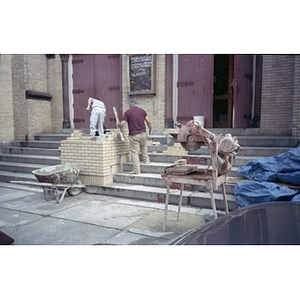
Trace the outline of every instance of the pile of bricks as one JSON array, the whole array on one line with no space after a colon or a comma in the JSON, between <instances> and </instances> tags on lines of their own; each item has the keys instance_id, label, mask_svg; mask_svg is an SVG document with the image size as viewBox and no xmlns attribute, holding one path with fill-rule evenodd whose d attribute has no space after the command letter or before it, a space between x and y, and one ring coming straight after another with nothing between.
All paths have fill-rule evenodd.
<instances>
[{"instance_id":1,"label":"pile of bricks","mask_svg":"<svg viewBox=\"0 0 300 300\"><path fill-rule=\"evenodd\" d=\"M181 145L180 143L174 143L174 145L173 146L169 146L168 145L167 150L163 151L163 154L166 155L177 155L181 156L189 154L188 153Z\"/></svg>"},{"instance_id":2,"label":"pile of bricks","mask_svg":"<svg viewBox=\"0 0 300 300\"><path fill-rule=\"evenodd\" d=\"M79 178L82 183L90 185L104 185L113 182L113 174L122 171L122 164L130 160L128 135L125 131L124 137L125 141L121 140L118 129L116 129L107 134L97 137L92 137L83 133L81 130L75 130L70 137L66 140L61 141L60 149L61 151L61 160L62 164L77 164L81 169Z\"/></svg>"}]
</instances>

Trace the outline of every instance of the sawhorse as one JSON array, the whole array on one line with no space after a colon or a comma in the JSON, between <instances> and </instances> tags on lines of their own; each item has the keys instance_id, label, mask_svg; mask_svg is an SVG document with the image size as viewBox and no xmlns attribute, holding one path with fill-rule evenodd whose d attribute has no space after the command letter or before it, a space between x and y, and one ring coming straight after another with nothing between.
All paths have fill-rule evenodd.
<instances>
[{"instance_id":1,"label":"sawhorse","mask_svg":"<svg viewBox=\"0 0 300 300\"><path fill-rule=\"evenodd\" d=\"M185 184L200 186L206 186L210 193L212 209L213 209L214 219L218 218L217 217L216 206L213 191L216 190L221 184L223 197L225 205L225 210L227 214L229 212L228 207L225 188L226 179L226 175L222 175L216 178L215 179L210 169L207 171L199 171L186 175L176 175L164 173L162 174L162 178L166 181L167 185L167 189L164 214L163 231L165 231L167 221L167 217L169 200L170 189L170 185L174 183L180 183L180 194L178 206L177 221L179 221L180 212L182 203L184 183Z\"/></svg>"}]
</instances>

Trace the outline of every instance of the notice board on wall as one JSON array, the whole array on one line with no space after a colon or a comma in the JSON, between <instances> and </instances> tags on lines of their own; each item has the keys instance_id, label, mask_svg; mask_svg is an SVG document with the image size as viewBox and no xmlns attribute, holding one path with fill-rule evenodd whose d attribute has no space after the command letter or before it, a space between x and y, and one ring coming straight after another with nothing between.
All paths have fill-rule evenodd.
<instances>
[{"instance_id":1,"label":"notice board on wall","mask_svg":"<svg viewBox=\"0 0 300 300\"><path fill-rule=\"evenodd\" d=\"M154 93L153 80L153 55L149 54L137 54L135 55L129 55L129 85L131 94L148 93Z\"/></svg>"}]
</instances>

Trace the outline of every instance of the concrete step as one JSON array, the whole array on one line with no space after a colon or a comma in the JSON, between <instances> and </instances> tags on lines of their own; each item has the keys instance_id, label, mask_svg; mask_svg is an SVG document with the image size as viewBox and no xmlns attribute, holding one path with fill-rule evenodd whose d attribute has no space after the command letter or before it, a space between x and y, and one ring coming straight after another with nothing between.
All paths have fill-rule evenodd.
<instances>
[{"instance_id":1,"label":"concrete step","mask_svg":"<svg viewBox=\"0 0 300 300\"><path fill-rule=\"evenodd\" d=\"M166 155L154 153L148 153L151 162L159 162L167 164L172 164L177 160L182 158L182 156L180 155ZM141 159L141 155L140 157L140 161L142 161Z\"/></svg>"},{"instance_id":2,"label":"concrete step","mask_svg":"<svg viewBox=\"0 0 300 300\"><path fill-rule=\"evenodd\" d=\"M34 192L38 193L43 192L43 188L38 186L25 185L21 184L13 184L8 182L4 182L0 180L0 187L13 189L14 190L20 190L25 191Z\"/></svg>"},{"instance_id":3,"label":"concrete step","mask_svg":"<svg viewBox=\"0 0 300 300\"><path fill-rule=\"evenodd\" d=\"M60 141L30 141L26 142L13 142L12 141L11 146L20 147L39 148L54 149L59 149L60 143Z\"/></svg>"},{"instance_id":4,"label":"concrete step","mask_svg":"<svg viewBox=\"0 0 300 300\"><path fill-rule=\"evenodd\" d=\"M188 164L209 164L211 159L210 155L183 155L185 156L179 155L172 155L156 153L149 153L149 157L151 162L170 164L174 164L177 160L182 159L186 159ZM140 161L142 161L141 156L140 157Z\"/></svg>"},{"instance_id":5,"label":"concrete step","mask_svg":"<svg viewBox=\"0 0 300 300\"><path fill-rule=\"evenodd\" d=\"M136 175L128 174L132 169L131 163L123 163L123 173L114 174L114 182L104 186L87 186L87 192L141 200L159 202L164 202L166 194L166 184L161 176L166 166L172 165L178 159L187 158L187 163L201 165L205 169L210 162L210 156L206 147L201 148L187 156L162 154L163 151L167 149L167 146L173 144L173 139L167 136L152 135L150 138L154 144L159 141L160 145L152 145L148 147L151 164L145 164L141 163L141 174ZM12 180L36 181L35 176L31 174L32 170L51 165L56 165L61 163L59 150L60 142L70 136L70 132L62 134L41 134L36 136L34 141L22 142L14 142L9 146L3 146L0 155L0 181L8 183ZM226 184L226 194L228 199L230 211L236 207L236 203L233 192L236 181L241 180L236 172L237 168L246 163L263 157L276 155L285 152L298 145L298 140L287 137L253 137L245 135L242 129L230 131L224 129L224 134L229 132L233 135L238 136L241 148L236 158L233 162L232 172L228 173L228 184ZM188 205L197 206L203 208L211 208L210 194L206 192L205 187L197 187L196 191L187 187L183 194L183 204ZM224 203L220 187L214 194L218 210L224 210ZM170 203L177 204L179 197L179 190L173 188L170 197Z\"/></svg>"},{"instance_id":6,"label":"concrete step","mask_svg":"<svg viewBox=\"0 0 300 300\"><path fill-rule=\"evenodd\" d=\"M0 161L0 170L4 171L13 172L23 173L27 173L31 174L32 171L38 169L43 168L48 166L44 164L36 164L22 163L14 162Z\"/></svg>"},{"instance_id":7,"label":"concrete step","mask_svg":"<svg viewBox=\"0 0 300 300\"><path fill-rule=\"evenodd\" d=\"M164 171L164 169L173 164L161 162L152 162L148 164L140 163L141 173L147 173L162 174ZM128 163L123 163L123 170L124 172L128 172L132 171L132 163L130 162L126 162Z\"/></svg>"},{"instance_id":8,"label":"concrete step","mask_svg":"<svg viewBox=\"0 0 300 300\"><path fill-rule=\"evenodd\" d=\"M263 158L277 155L286 152L293 148L261 148L254 147L250 148L241 149L236 156L232 161L232 166L237 168L251 161ZM173 155L169 155L158 153L149 153L150 161L153 162L160 162L172 164L177 160L182 158L187 159L188 164L209 164L211 158L209 154L207 154L207 148L203 151L197 153L199 154L191 154L187 156Z\"/></svg>"},{"instance_id":9,"label":"concrete step","mask_svg":"<svg viewBox=\"0 0 300 300\"><path fill-rule=\"evenodd\" d=\"M157 145L148 145L148 152L151 153L163 153L163 151L167 151L168 147L168 145L164 144L165 145L160 145L161 144Z\"/></svg>"},{"instance_id":10,"label":"concrete step","mask_svg":"<svg viewBox=\"0 0 300 300\"><path fill-rule=\"evenodd\" d=\"M2 153L0 156L0 161L12 162L16 162L34 164L54 165L60 164L61 162L60 157L58 156L50 156L36 155L32 155L14 154Z\"/></svg>"},{"instance_id":11,"label":"concrete step","mask_svg":"<svg viewBox=\"0 0 300 300\"><path fill-rule=\"evenodd\" d=\"M67 139L71 135L68 133L62 133L60 134L39 134L35 135L34 139L37 141L59 141Z\"/></svg>"},{"instance_id":12,"label":"concrete step","mask_svg":"<svg viewBox=\"0 0 300 300\"><path fill-rule=\"evenodd\" d=\"M150 140L155 143L160 143L162 145L168 145L173 143L173 137L172 137L168 135L150 135L149 137L149 141Z\"/></svg>"},{"instance_id":13,"label":"concrete step","mask_svg":"<svg viewBox=\"0 0 300 300\"><path fill-rule=\"evenodd\" d=\"M292 149L294 147L241 147L238 152L238 157L251 156L261 157L274 156L288 151Z\"/></svg>"},{"instance_id":14,"label":"concrete step","mask_svg":"<svg viewBox=\"0 0 300 300\"><path fill-rule=\"evenodd\" d=\"M39 155L48 156L60 156L60 150L58 149L37 148L25 147L9 146L6 146L2 147L2 153L19 154Z\"/></svg>"},{"instance_id":15,"label":"concrete step","mask_svg":"<svg viewBox=\"0 0 300 300\"><path fill-rule=\"evenodd\" d=\"M28 173L24 173L14 172L4 171L0 170L0 181L2 182L6 182L8 183L13 180L16 181L37 181L36 177L32 174Z\"/></svg>"},{"instance_id":16,"label":"concrete step","mask_svg":"<svg viewBox=\"0 0 300 300\"><path fill-rule=\"evenodd\" d=\"M137 174L121 173L116 173L118 174L114 174L114 182L117 183L121 183L135 185L153 186L154 187L166 188L166 184L164 180L162 179L160 174L146 173Z\"/></svg>"},{"instance_id":17,"label":"concrete step","mask_svg":"<svg viewBox=\"0 0 300 300\"><path fill-rule=\"evenodd\" d=\"M51 165L57 165L61 163L59 145L60 147L60 141L65 139L71 135L69 134L42 134L35 136L35 140L31 141L12 142L1 146L0 157L0 181L8 183L12 180L21 180L29 181L33 180L36 181L35 176L30 173L35 169L39 169Z\"/></svg>"},{"instance_id":18,"label":"concrete step","mask_svg":"<svg viewBox=\"0 0 300 300\"><path fill-rule=\"evenodd\" d=\"M114 174L114 182L124 184L137 185L150 186L160 188L166 188L166 182L162 179L161 174L147 173L134 174L124 173L116 173L118 174ZM231 194L233 194L234 190L234 184L230 183L226 185L226 193ZM206 191L206 187L196 186L198 187L191 189L190 187L189 190L196 190L204 192ZM231 182L235 182L241 180L241 178L239 177L235 177L231 176L229 177ZM222 193L222 190L220 186L216 192L217 193Z\"/></svg>"},{"instance_id":19,"label":"concrete step","mask_svg":"<svg viewBox=\"0 0 300 300\"><path fill-rule=\"evenodd\" d=\"M246 155L244 156L238 155L231 161L232 167L238 168L243 165L248 163L248 162L268 157L267 155L265 156L250 156ZM187 160L188 161L190 161L191 165L193 162L191 161L196 160L194 161L205 159L205 164L209 164L210 162L210 156L208 155L201 155L197 156L189 156ZM184 157L183 157L181 158L186 158Z\"/></svg>"},{"instance_id":20,"label":"concrete step","mask_svg":"<svg viewBox=\"0 0 300 300\"><path fill-rule=\"evenodd\" d=\"M209 131L217 135L221 134L224 135L228 133L235 137L239 140L239 144L244 146L255 147L287 147L291 148L299 146L299 138L295 137L287 136L276 136L260 135L260 132L258 128L249 128L245 130L241 128L205 128Z\"/></svg>"},{"instance_id":21,"label":"concrete step","mask_svg":"<svg viewBox=\"0 0 300 300\"><path fill-rule=\"evenodd\" d=\"M140 163L140 164L141 173L146 173L161 174L163 173L165 168L171 165L173 165L169 163L157 162L152 162L148 164ZM123 170L124 172L128 172L132 171L132 163L130 162L126 163L123 163ZM233 177L236 176L237 176L237 171L238 167L232 167L232 169L230 173L228 175ZM207 169L208 165L198 165L198 169L203 170Z\"/></svg>"},{"instance_id":22,"label":"concrete step","mask_svg":"<svg viewBox=\"0 0 300 300\"><path fill-rule=\"evenodd\" d=\"M242 145L240 145L241 147L238 152L238 155L257 156L271 156L280 154L293 148L295 147L245 147ZM148 148L148 152L154 154L161 154L168 150L169 145L149 145ZM188 151L189 156L190 155L209 155L207 147L204 146L199 149L195 151Z\"/></svg>"},{"instance_id":23,"label":"concrete step","mask_svg":"<svg viewBox=\"0 0 300 300\"><path fill-rule=\"evenodd\" d=\"M241 146L248 147L271 147L269 148L276 147L284 147L293 148L299 146L299 139L297 138L288 137L284 136L258 136L260 137L254 136L240 136L238 137L237 137Z\"/></svg>"},{"instance_id":24,"label":"concrete step","mask_svg":"<svg viewBox=\"0 0 300 300\"><path fill-rule=\"evenodd\" d=\"M166 188L162 188L139 185L119 183L113 183L103 186L86 186L86 192L88 193L106 195L148 201L163 203L165 202L166 192ZM210 194L205 192L183 191L183 205L190 205L203 208L207 208L211 209L211 203ZM180 191L176 189L170 191L169 203L174 204L178 204L179 201ZM222 194L214 193L214 197L216 202L216 207L220 210L225 210L224 203ZM234 196L227 194L227 198L229 209L232 210L236 208L237 206Z\"/></svg>"},{"instance_id":25,"label":"concrete step","mask_svg":"<svg viewBox=\"0 0 300 300\"><path fill-rule=\"evenodd\" d=\"M285 152L293 148L293 147L243 147L242 145L237 154L237 157L250 156L255 156L259 157L264 156L272 156L280 154ZM191 155L209 155L208 148L204 146L199 149L195 151L189 151L190 156Z\"/></svg>"}]
</instances>

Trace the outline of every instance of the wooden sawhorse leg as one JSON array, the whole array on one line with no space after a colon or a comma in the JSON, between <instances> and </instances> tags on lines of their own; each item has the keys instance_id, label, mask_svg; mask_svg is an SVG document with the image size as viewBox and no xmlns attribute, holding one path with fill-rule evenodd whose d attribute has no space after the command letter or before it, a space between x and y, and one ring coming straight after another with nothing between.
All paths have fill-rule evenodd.
<instances>
[{"instance_id":1,"label":"wooden sawhorse leg","mask_svg":"<svg viewBox=\"0 0 300 300\"><path fill-rule=\"evenodd\" d=\"M211 203L213 211L214 217L214 219L217 219L216 205L215 202L213 190L213 184L212 180L209 180L209 188L211 199Z\"/></svg>"},{"instance_id":2,"label":"wooden sawhorse leg","mask_svg":"<svg viewBox=\"0 0 300 300\"><path fill-rule=\"evenodd\" d=\"M169 199L170 189L170 185L167 185L167 190L165 204L164 218L163 227L163 232L165 232L167 220L168 208ZM180 194L178 206L177 219L178 222L179 220L180 214L182 202L183 194L183 189L184 185L185 184L181 183Z\"/></svg>"},{"instance_id":3,"label":"wooden sawhorse leg","mask_svg":"<svg viewBox=\"0 0 300 300\"><path fill-rule=\"evenodd\" d=\"M227 200L225 188L225 184L223 182L221 186L222 186L222 191L223 197L225 204L225 208L226 214L229 213L228 205Z\"/></svg>"},{"instance_id":4,"label":"wooden sawhorse leg","mask_svg":"<svg viewBox=\"0 0 300 300\"><path fill-rule=\"evenodd\" d=\"M180 192L180 196L178 206L177 221L179 221L181 207L182 203L183 191L184 184L182 183L181 182Z\"/></svg>"},{"instance_id":5,"label":"wooden sawhorse leg","mask_svg":"<svg viewBox=\"0 0 300 300\"><path fill-rule=\"evenodd\" d=\"M168 206L169 200L170 186L171 185L167 184L167 190L165 202L164 220L163 223L163 232L165 232L166 224L167 220Z\"/></svg>"}]
</instances>

